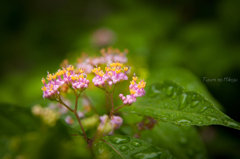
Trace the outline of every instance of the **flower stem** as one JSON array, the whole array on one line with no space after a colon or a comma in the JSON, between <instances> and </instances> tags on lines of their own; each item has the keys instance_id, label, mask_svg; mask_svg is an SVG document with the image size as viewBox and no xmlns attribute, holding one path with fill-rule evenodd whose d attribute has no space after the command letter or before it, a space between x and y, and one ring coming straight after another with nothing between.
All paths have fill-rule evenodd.
<instances>
[{"instance_id":1,"label":"flower stem","mask_svg":"<svg viewBox=\"0 0 240 159\"><path fill-rule=\"evenodd\" d=\"M87 143L89 143L89 141L87 137L81 122L79 117L77 113L77 105L78 97L79 97L81 93L78 94L78 96L75 92L76 95L75 108L74 110L72 109L63 102L59 94L59 100L55 100L57 101L63 105L72 112L74 113L77 119L83 133L84 138Z\"/></svg>"}]
</instances>

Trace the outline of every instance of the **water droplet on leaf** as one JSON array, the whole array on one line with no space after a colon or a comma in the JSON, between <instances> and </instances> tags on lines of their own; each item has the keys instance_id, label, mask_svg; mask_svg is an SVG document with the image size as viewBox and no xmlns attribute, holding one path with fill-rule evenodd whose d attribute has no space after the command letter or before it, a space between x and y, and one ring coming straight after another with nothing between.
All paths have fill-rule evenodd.
<instances>
[{"instance_id":1,"label":"water droplet on leaf","mask_svg":"<svg viewBox=\"0 0 240 159\"><path fill-rule=\"evenodd\" d=\"M173 86L169 86L166 91L166 94L169 96L171 96L173 92Z\"/></svg>"},{"instance_id":2,"label":"water droplet on leaf","mask_svg":"<svg viewBox=\"0 0 240 159\"><path fill-rule=\"evenodd\" d=\"M110 141L115 144L119 144L128 143L130 142L130 137L124 136L112 136L111 138L110 136Z\"/></svg>"},{"instance_id":3,"label":"water droplet on leaf","mask_svg":"<svg viewBox=\"0 0 240 159\"><path fill-rule=\"evenodd\" d=\"M128 150L130 148L128 146L124 145L123 145L119 148L121 152L122 150L123 152Z\"/></svg>"},{"instance_id":4,"label":"water droplet on leaf","mask_svg":"<svg viewBox=\"0 0 240 159\"><path fill-rule=\"evenodd\" d=\"M157 150L154 146L150 146L150 147L142 151L136 153L132 155L131 154L131 158L136 159L152 159L159 158L162 153L161 151Z\"/></svg>"},{"instance_id":5,"label":"water droplet on leaf","mask_svg":"<svg viewBox=\"0 0 240 159\"><path fill-rule=\"evenodd\" d=\"M193 108L197 106L198 106L199 102L200 101L193 101L191 104L192 109Z\"/></svg>"},{"instance_id":6,"label":"water droplet on leaf","mask_svg":"<svg viewBox=\"0 0 240 159\"><path fill-rule=\"evenodd\" d=\"M133 141L132 143L131 141L131 145L136 147L140 147L141 145L141 143L136 141Z\"/></svg>"},{"instance_id":7,"label":"water droplet on leaf","mask_svg":"<svg viewBox=\"0 0 240 159\"><path fill-rule=\"evenodd\" d=\"M187 105L187 94L183 93L182 95L181 93L180 102L179 109L182 109L186 107Z\"/></svg>"}]
</instances>

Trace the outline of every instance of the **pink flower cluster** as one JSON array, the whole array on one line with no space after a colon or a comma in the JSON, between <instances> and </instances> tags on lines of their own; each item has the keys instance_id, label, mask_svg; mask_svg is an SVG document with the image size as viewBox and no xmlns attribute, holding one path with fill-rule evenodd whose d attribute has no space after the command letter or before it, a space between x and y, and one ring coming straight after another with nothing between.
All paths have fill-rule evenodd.
<instances>
[{"instance_id":1,"label":"pink flower cluster","mask_svg":"<svg viewBox=\"0 0 240 159\"><path fill-rule=\"evenodd\" d=\"M110 122L109 122L111 127L111 131L107 134L112 135L113 135L113 133L115 129L119 129L121 126L123 122L123 120L120 116L116 116L112 115L111 118ZM107 122L108 116L109 115L104 114L106 115L100 116L100 120L101 122L99 126L99 127L103 127L106 122Z\"/></svg>"},{"instance_id":2,"label":"pink flower cluster","mask_svg":"<svg viewBox=\"0 0 240 159\"><path fill-rule=\"evenodd\" d=\"M124 80L128 80L128 76L126 74L128 70L128 67L123 67L122 68L123 64L118 62L116 63L112 63L111 62L110 67L105 67L105 69L106 73L103 72L100 67L96 68L95 68L91 71L94 72L96 76L92 80L95 86L100 87L104 87L105 83L107 83L110 87L113 84L115 84Z\"/></svg>"},{"instance_id":3,"label":"pink flower cluster","mask_svg":"<svg viewBox=\"0 0 240 159\"><path fill-rule=\"evenodd\" d=\"M81 91L88 87L89 82L90 81L86 79L83 74L83 70L81 69L79 69L78 73L74 73L74 67L71 65L67 67L67 71L64 67L63 70L60 70L60 69L54 74L49 74L48 72L47 78L48 82L47 84L44 78L42 78L42 81L44 85L42 88L43 92L43 97L45 98L52 99L56 98L56 94L57 96L60 92L61 86L63 86L63 84L67 84L68 86L78 90Z\"/></svg>"},{"instance_id":4,"label":"pink flower cluster","mask_svg":"<svg viewBox=\"0 0 240 159\"><path fill-rule=\"evenodd\" d=\"M144 80L141 80L137 85L137 77L134 76L132 82L131 80L129 88L130 92L130 95L125 96L127 97L123 96L123 94L119 94L119 96L122 100L124 105L130 105L135 102L136 102L136 98L139 97L144 96L146 92L145 91L144 89L146 85L146 81L145 83Z\"/></svg>"},{"instance_id":5,"label":"pink flower cluster","mask_svg":"<svg viewBox=\"0 0 240 159\"><path fill-rule=\"evenodd\" d=\"M117 49L108 48L107 50L103 49L101 51L102 56L100 57L92 57L94 58L87 57L86 59L86 55L82 55L84 56L78 60L77 68L81 68L87 73L91 73L92 67L93 66L104 64L109 64L113 61L118 61L122 63L126 63L127 61L126 55L128 51L128 50L123 51L125 52L121 52Z\"/></svg>"}]
</instances>

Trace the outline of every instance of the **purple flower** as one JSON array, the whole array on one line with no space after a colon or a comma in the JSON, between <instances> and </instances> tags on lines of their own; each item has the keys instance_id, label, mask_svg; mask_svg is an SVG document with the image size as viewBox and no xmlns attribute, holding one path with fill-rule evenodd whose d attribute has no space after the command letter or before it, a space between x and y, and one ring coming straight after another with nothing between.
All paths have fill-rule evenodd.
<instances>
[{"instance_id":1,"label":"purple flower","mask_svg":"<svg viewBox=\"0 0 240 159\"><path fill-rule=\"evenodd\" d=\"M136 83L137 79L138 78L134 76L132 82L131 80L129 88L130 92L130 95L127 95L126 98L123 94L119 94L119 96L122 100L124 105L130 105L135 102L136 102L136 98L139 97L144 96L146 92L145 91L144 89L146 85L146 81L145 83L144 80L141 80L138 84Z\"/></svg>"},{"instance_id":2,"label":"purple flower","mask_svg":"<svg viewBox=\"0 0 240 159\"><path fill-rule=\"evenodd\" d=\"M69 65L66 70L64 67L63 70L60 70L60 69L54 74L49 74L48 72L47 78L48 82L47 84L44 78L42 78L42 83L45 85L42 87L43 93L43 98L54 99L56 98L59 93L60 95L60 89L63 84L66 84L74 89L76 89L80 91L82 91L87 88L89 84L89 80L86 79L83 74L83 70L81 69L79 69L79 73L74 73L74 67L71 65Z\"/></svg>"},{"instance_id":3,"label":"purple flower","mask_svg":"<svg viewBox=\"0 0 240 159\"><path fill-rule=\"evenodd\" d=\"M96 68L95 68L91 71L94 72L96 76L92 80L95 86L102 88L106 84L110 86L112 86L112 84L116 84L124 80L128 80L126 73L127 72L129 68L127 67L123 67L123 64L118 62L115 62L110 64L110 68L109 66L105 67L105 71L107 72L103 72L100 67Z\"/></svg>"}]
</instances>

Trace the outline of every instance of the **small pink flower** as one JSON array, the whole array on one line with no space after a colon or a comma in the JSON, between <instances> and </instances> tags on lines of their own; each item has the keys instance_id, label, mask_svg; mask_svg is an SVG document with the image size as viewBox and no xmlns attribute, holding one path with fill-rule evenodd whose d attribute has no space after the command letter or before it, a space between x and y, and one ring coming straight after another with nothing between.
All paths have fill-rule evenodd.
<instances>
[{"instance_id":1,"label":"small pink flower","mask_svg":"<svg viewBox=\"0 0 240 159\"><path fill-rule=\"evenodd\" d=\"M124 105L130 105L135 102L136 102L136 98L139 97L144 96L146 92L145 91L144 89L146 85L146 81L145 83L144 80L141 80L138 84L136 83L137 77L134 76L132 82L131 80L129 88L130 92L130 95L125 96L127 97L123 96L123 94L119 94L119 96L122 100Z\"/></svg>"},{"instance_id":2,"label":"small pink flower","mask_svg":"<svg viewBox=\"0 0 240 159\"><path fill-rule=\"evenodd\" d=\"M95 68L91 71L94 72L96 76L92 80L95 86L100 87L104 87L105 84L109 84L107 85L112 86L112 84L116 84L124 80L128 80L128 76L126 74L129 68L127 67L123 67L123 64L118 62L111 63L110 66L105 67L105 71L107 72L103 72L100 67L96 68Z\"/></svg>"},{"instance_id":3,"label":"small pink flower","mask_svg":"<svg viewBox=\"0 0 240 159\"><path fill-rule=\"evenodd\" d=\"M109 123L112 129L108 134L109 135L113 135L113 133L115 129L119 129L123 122L123 120L120 116L116 116L112 115ZM108 117L106 114L104 115L99 117L101 122L99 126L100 127L102 128L107 121Z\"/></svg>"},{"instance_id":4,"label":"small pink flower","mask_svg":"<svg viewBox=\"0 0 240 159\"><path fill-rule=\"evenodd\" d=\"M65 122L70 125L71 125L75 122L74 121L71 117L72 116L68 116L65 118Z\"/></svg>"},{"instance_id":5,"label":"small pink flower","mask_svg":"<svg viewBox=\"0 0 240 159\"><path fill-rule=\"evenodd\" d=\"M63 84L66 84L70 86L74 89L76 89L80 91L82 91L87 88L89 84L89 80L86 79L83 74L83 70L81 69L79 69L79 73L74 73L74 67L71 65L69 65L66 70L64 67L63 70L59 70L54 74L49 74L48 72L47 78L48 82L47 84L45 80L43 77L42 82L45 85L42 87L43 93L43 98L54 99L56 98L59 93L60 95L60 90Z\"/></svg>"}]
</instances>

